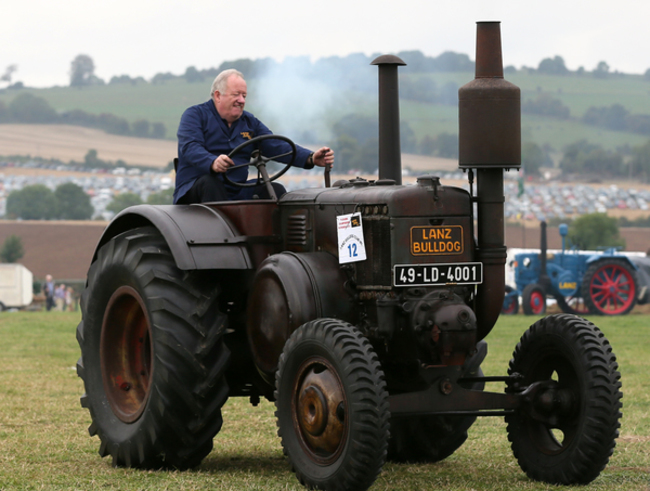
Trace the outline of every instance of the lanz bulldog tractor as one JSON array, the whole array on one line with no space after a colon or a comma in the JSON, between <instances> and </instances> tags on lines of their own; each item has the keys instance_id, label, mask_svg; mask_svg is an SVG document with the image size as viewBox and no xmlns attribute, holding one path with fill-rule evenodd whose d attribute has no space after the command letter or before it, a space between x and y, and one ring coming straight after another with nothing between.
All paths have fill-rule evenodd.
<instances>
[{"instance_id":1,"label":"lanz bulldog tractor","mask_svg":"<svg viewBox=\"0 0 650 491\"><path fill-rule=\"evenodd\" d=\"M339 181L330 187L289 192L278 199L168 206L136 206L121 212L107 227L94 254L82 300L82 320L76 332L81 349L78 372L86 388L81 401L93 420L88 432L99 437L101 457L110 455L114 466L186 469L197 465L209 454L222 424L221 409L228 397L245 396L255 405L262 396L275 403L278 431L284 451L300 482L309 488L362 490L372 485L386 460L437 462L460 448L477 416L504 416L513 453L529 478L554 483L588 483L597 477L612 455L618 433L621 404L620 375L610 344L595 325L572 314L544 317L527 330L515 348L506 376L486 377L480 368L488 349L485 339L499 317L504 297L505 260L503 170L520 166L520 89L504 80L499 22L477 23L476 78L460 89L460 167L467 171L470 191L443 185L436 176L421 176L414 185L401 185L397 69L403 62L395 56L381 56L372 63L379 66L379 179ZM274 156L255 155L252 163L268 183L264 164ZM503 393L483 390L489 382L506 383Z\"/></svg>"},{"instance_id":2,"label":"lanz bulldog tractor","mask_svg":"<svg viewBox=\"0 0 650 491\"><path fill-rule=\"evenodd\" d=\"M503 313L515 313L518 309L518 296L522 296L523 312L528 315L543 315L546 310L546 296L553 297L562 311L567 313L601 315L623 315L629 313L637 303L644 304L648 302L647 285L643 285L643 281L646 277L633 260L624 255L617 253L615 248L610 248L600 253L581 253L576 250L567 250L565 240L568 233L568 226L564 224L559 225L559 231L562 238L562 251L548 255L547 248L547 222L540 222L540 252L523 252L516 255L513 261L515 273L516 290L506 287Z\"/></svg>"}]
</instances>

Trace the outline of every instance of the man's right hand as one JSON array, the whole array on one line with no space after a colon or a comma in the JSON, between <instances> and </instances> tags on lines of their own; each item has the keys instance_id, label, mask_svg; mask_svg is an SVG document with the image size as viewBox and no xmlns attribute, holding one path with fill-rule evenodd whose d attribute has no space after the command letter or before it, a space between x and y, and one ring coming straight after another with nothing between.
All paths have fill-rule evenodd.
<instances>
[{"instance_id":1,"label":"man's right hand","mask_svg":"<svg viewBox=\"0 0 650 491\"><path fill-rule=\"evenodd\" d=\"M211 168L213 172L225 172L230 167L234 165L234 163L227 155L223 154L217 157L212 163Z\"/></svg>"}]
</instances>

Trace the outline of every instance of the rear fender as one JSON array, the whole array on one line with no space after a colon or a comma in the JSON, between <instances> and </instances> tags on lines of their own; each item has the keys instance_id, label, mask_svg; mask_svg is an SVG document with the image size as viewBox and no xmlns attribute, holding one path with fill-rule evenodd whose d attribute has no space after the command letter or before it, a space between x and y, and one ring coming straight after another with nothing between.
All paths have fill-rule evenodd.
<instances>
[{"instance_id":1,"label":"rear fender","mask_svg":"<svg viewBox=\"0 0 650 491\"><path fill-rule=\"evenodd\" d=\"M614 254L612 255L596 255L592 256L586 261L586 265L588 266L597 262L601 261L605 261L613 259L620 259L626 262L631 266L634 271L638 270L637 265L632 262L626 255L620 254Z\"/></svg>"},{"instance_id":2,"label":"rear fender","mask_svg":"<svg viewBox=\"0 0 650 491\"><path fill-rule=\"evenodd\" d=\"M93 261L96 259L97 251L113 237L125 231L138 227L152 225L162 234L169 247L178 268L184 270L225 269L238 270L254 268L246 244L234 226L218 209L200 204L191 205L140 205L128 208L119 213L104 231L94 254Z\"/></svg>"}]
</instances>

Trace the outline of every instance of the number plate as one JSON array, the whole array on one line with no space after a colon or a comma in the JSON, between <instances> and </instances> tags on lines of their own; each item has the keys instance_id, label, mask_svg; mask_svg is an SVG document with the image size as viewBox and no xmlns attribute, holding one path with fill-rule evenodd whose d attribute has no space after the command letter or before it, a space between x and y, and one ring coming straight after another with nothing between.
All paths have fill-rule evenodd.
<instances>
[{"instance_id":1,"label":"number plate","mask_svg":"<svg viewBox=\"0 0 650 491\"><path fill-rule=\"evenodd\" d=\"M482 283L482 263L478 262L463 263L428 264L410 265L394 265L394 286L423 286L446 285L463 285L478 284Z\"/></svg>"}]
</instances>

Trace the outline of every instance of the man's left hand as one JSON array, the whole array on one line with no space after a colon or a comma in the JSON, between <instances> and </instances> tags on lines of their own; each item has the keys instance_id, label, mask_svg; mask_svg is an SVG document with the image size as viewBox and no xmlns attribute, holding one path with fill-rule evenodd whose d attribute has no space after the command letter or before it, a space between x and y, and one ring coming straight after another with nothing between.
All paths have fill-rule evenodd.
<instances>
[{"instance_id":1,"label":"man's left hand","mask_svg":"<svg viewBox=\"0 0 650 491\"><path fill-rule=\"evenodd\" d=\"M327 147L322 147L313 153L313 161L315 166L323 167L327 166L332 167L334 162L334 152L331 148Z\"/></svg>"}]
</instances>

